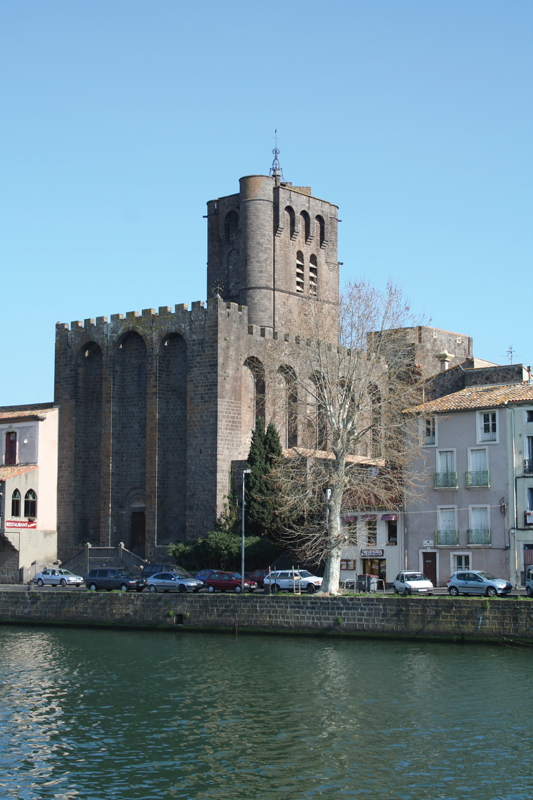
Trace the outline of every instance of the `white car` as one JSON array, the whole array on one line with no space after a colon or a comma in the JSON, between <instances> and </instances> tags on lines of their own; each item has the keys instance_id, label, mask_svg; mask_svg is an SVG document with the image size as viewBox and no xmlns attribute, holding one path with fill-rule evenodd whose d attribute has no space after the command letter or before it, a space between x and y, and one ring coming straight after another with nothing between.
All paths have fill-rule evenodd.
<instances>
[{"instance_id":1,"label":"white car","mask_svg":"<svg viewBox=\"0 0 533 800\"><path fill-rule=\"evenodd\" d=\"M423 573L414 571L405 571L398 574L394 582L394 592L406 595L416 594L421 595L425 594L432 595L434 588L433 584Z\"/></svg>"},{"instance_id":2,"label":"white car","mask_svg":"<svg viewBox=\"0 0 533 800\"><path fill-rule=\"evenodd\" d=\"M285 590L292 591L296 588L300 587L300 591L306 591L310 594L314 593L322 584L323 579L319 577L314 576L306 570L293 570L282 570L270 573L270 579L267 574L264 579L264 587L271 585L274 590L277 586L277 591Z\"/></svg>"},{"instance_id":3,"label":"white car","mask_svg":"<svg viewBox=\"0 0 533 800\"><path fill-rule=\"evenodd\" d=\"M33 580L38 586L49 585L60 585L64 587L70 585L81 586L84 581L83 577L75 575L66 569L56 568L48 568L36 574Z\"/></svg>"}]
</instances>

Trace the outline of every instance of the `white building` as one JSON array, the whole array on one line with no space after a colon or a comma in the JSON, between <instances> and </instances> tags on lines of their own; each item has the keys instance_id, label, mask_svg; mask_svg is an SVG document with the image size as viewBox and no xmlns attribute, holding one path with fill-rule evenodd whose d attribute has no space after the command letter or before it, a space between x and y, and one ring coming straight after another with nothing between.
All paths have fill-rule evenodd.
<instances>
[{"instance_id":1,"label":"white building","mask_svg":"<svg viewBox=\"0 0 533 800\"><path fill-rule=\"evenodd\" d=\"M488 374L488 370L472 370L465 388L417 407L424 446L422 456L411 468L425 474L426 490L419 498L407 500L405 525L407 568L423 571L436 585L445 586L449 576L459 569L483 570L509 580L517 587L522 583L524 567L533 563L533 383L528 381L493 385L474 384Z\"/></svg>"},{"instance_id":2,"label":"white building","mask_svg":"<svg viewBox=\"0 0 533 800\"><path fill-rule=\"evenodd\" d=\"M55 562L57 556L57 482L58 460L58 410L50 403L30 406L0 407L0 583L16 583L28 580L41 566Z\"/></svg>"}]
</instances>

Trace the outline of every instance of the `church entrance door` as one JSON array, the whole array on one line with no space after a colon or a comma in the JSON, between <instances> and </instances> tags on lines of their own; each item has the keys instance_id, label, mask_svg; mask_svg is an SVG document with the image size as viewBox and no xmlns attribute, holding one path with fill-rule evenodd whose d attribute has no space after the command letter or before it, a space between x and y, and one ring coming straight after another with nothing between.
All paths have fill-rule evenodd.
<instances>
[{"instance_id":1,"label":"church entrance door","mask_svg":"<svg viewBox=\"0 0 533 800\"><path fill-rule=\"evenodd\" d=\"M144 558L145 554L145 511L131 511L131 530L130 545L132 552Z\"/></svg>"}]
</instances>

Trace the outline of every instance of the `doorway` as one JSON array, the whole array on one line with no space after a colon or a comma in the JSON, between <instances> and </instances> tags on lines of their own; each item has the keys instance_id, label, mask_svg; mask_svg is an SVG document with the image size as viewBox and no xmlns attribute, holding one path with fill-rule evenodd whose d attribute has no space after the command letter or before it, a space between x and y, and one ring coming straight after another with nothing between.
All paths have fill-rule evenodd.
<instances>
[{"instance_id":1,"label":"doorway","mask_svg":"<svg viewBox=\"0 0 533 800\"><path fill-rule=\"evenodd\" d=\"M145 511L131 511L131 530L130 545L132 552L144 558L145 556Z\"/></svg>"},{"instance_id":2,"label":"doorway","mask_svg":"<svg viewBox=\"0 0 533 800\"><path fill-rule=\"evenodd\" d=\"M426 576L433 584L435 587L437 584L437 574L436 563L437 553L433 552L423 552L422 557L423 572Z\"/></svg>"}]
</instances>

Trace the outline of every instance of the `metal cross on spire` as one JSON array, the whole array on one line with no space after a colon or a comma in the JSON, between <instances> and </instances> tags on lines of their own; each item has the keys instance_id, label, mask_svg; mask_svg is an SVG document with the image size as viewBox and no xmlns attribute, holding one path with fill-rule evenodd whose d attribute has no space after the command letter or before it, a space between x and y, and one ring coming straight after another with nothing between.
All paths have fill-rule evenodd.
<instances>
[{"instance_id":1,"label":"metal cross on spire","mask_svg":"<svg viewBox=\"0 0 533 800\"><path fill-rule=\"evenodd\" d=\"M277 129L275 129L275 147L272 151L274 158L269 173L270 176L273 176L279 180L280 176L283 181L284 179L283 172L278 158L280 151L277 145Z\"/></svg>"}]
</instances>

